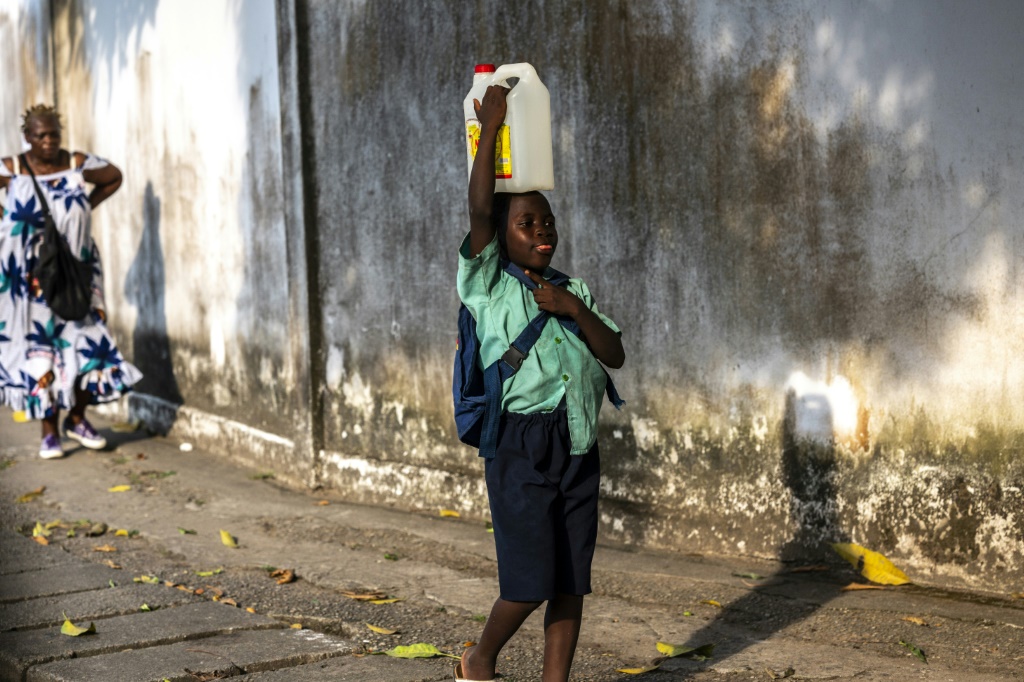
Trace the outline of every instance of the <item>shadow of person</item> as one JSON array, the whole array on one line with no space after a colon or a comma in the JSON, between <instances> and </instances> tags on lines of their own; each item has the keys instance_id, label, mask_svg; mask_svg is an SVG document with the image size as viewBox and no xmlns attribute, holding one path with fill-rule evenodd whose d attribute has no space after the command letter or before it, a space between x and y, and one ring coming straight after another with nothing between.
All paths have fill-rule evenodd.
<instances>
[{"instance_id":1,"label":"shadow of person","mask_svg":"<svg viewBox=\"0 0 1024 682\"><path fill-rule=\"evenodd\" d=\"M781 476L791 495L789 512L795 528L792 538L779 550L779 556L787 566L771 576L755 582L744 581L752 589L738 599L724 604L720 614L688 638L684 646L693 648L715 643L713 658L718 661L742 652L751 646L809 617L839 594L842 583L822 570L825 560L836 563L829 543L847 541L847 534L840 528L837 497L837 468L832 407L826 394L813 392L799 394L790 388L786 394L785 414L781 424ZM679 672L696 671L704 667L679 661L670 667Z\"/></svg>"},{"instance_id":2,"label":"shadow of person","mask_svg":"<svg viewBox=\"0 0 1024 682\"><path fill-rule=\"evenodd\" d=\"M137 312L132 341L132 361L145 375L136 387L138 391L158 397L177 405L183 404L183 400L174 373L170 340L168 335L165 305L165 261L160 238L161 200L154 194L152 183L147 181L143 202L144 228L137 252L125 279L124 292L126 300L137 308Z\"/></svg>"}]
</instances>

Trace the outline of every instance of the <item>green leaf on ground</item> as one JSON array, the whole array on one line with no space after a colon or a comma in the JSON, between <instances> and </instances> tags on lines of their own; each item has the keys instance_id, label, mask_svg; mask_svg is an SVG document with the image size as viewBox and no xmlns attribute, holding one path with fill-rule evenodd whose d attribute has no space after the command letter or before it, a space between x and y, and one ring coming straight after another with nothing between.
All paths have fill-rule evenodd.
<instances>
[{"instance_id":1,"label":"green leaf on ground","mask_svg":"<svg viewBox=\"0 0 1024 682\"><path fill-rule=\"evenodd\" d=\"M197 531L192 529L188 529L180 527L176 528L180 534L185 535L196 535Z\"/></svg>"},{"instance_id":2,"label":"green leaf on ground","mask_svg":"<svg viewBox=\"0 0 1024 682\"><path fill-rule=\"evenodd\" d=\"M750 579L755 580L761 580L767 577L756 573L742 573L734 572L731 576Z\"/></svg>"},{"instance_id":3,"label":"green leaf on ground","mask_svg":"<svg viewBox=\"0 0 1024 682\"><path fill-rule=\"evenodd\" d=\"M441 656L459 659L461 657L440 651L437 647L431 644L423 643L417 643L406 646L398 646L388 651L380 652L392 657L411 659L412 658L429 658Z\"/></svg>"},{"instance_id":4,"label":"green leaf on ground","mask_svg":"<svg viewBox=\"0 0 1024 682\"><path fill-rule=\"evenodd\" d=\"M252 475L250 477L251 480L266 480L275 478L275 474L272 472L259 472Z\"/></svg>"},{"instance_id":5,"label":"green leaf on ground","mask_svg":"<svg viewBox=\"0 0 1024 682\"><path fill-rule=\"evenodd\" d=\"M898 643L907 649L922 661L927 664L927 659L924 651L918 647L911 643L907 642L901 639Z\"/></svg>"},{"instance_id":6,"label":"green leaf on ground","mask_svg":"<svg viewBox=\"0 0 1024 682\"><path fill-rule=\"evenodd\" d=\"M68 636L76 637L85 634L96 634L95 624L91 622L87 628L74 625L67 616L66 613L62 613L65 619L65 620L61 627L61 633Z\"/></svg>"},{"instance_id":7,"label":"green leaf on ground","mask_svg":"<svg viewBox=\"0 0 1024 682\"><path fill-rule=\"evenodd\" d=\"M395 554L391 553L385 553L384 556L385 559L391 561L397 561L399 557Z\"/></svg>"},{"instance_id":8,"label":"green leaf on ground","mask_svg":"<svg viewBox=\"0 0 1024 682\"><path fill-rule=\"evenodd\" d=\"M161 582L157 576L151 575L141 575L143 576L134 577L133 581L138 583L157 584Z\"/></svg>"},{"instance_id":9,"label":"green leaf on ground","mask_svg":"<svg viewBox=\"0 0 1024 682\"><path fill-rule=\"evenodd\" d=\"M203 571L196 571L195 574L200 577L209 577L220 574L224 571L223 567L219 567L213 570Z\"/></svg>"}]
</instances>

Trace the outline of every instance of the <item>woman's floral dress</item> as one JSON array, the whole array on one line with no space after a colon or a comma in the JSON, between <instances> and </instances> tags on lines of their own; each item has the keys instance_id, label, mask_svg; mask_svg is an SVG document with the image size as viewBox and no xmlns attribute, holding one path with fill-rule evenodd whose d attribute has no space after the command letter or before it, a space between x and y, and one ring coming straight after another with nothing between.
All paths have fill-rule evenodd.
<instances>
[{"instance_id":1,"label":"woman's floral dress","mask_svg":"<svg viewBox=\"0 0 1024 682\"><path fill-rule=\"evenodd\" d=\"M56 410L73 408L75 400L75 380L90 393L90 404L114 401L142 378L137 368L123 359L105 324L94 311L82 321L67 321L55 315L42 297L34 294L29 274L35 265L44 226L44 213L30 175L12 172L0 161L0 174L10 177L0 230L0 402L34 420L52 416ZM86 153L84 165L56 173L36 176L58 230L67 241L73 253L83 260L91 260L94 266L92 309L104 308L100 256L91 236L91 210L82 174L84 170L103 167L108 162ZM52 370L55 377L48 389L40 389L37 382ZM15 158L15 171L21 169Z\"/></svg>"}]
</instances>

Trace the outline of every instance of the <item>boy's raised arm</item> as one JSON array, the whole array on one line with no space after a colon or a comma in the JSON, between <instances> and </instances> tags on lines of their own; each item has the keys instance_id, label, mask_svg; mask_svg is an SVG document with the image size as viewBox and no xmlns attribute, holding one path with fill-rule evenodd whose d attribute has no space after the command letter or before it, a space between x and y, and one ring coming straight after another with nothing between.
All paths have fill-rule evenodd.
<instances>
[{"instance_id":1,"label":"boy's raised arm","mask_svg":"<svg viewBox=\"0 0 1024 682\"><path fill-rule=\"evenodd\" d=\"M492 85L487 88L482 103L474 99L474 105L481 128L478 148L470 176L468 197L471 233L470 240L470 256L475 257L494 239L495 231L491 221L493 198L495 186L494 169L495 147L499 130L504 121L507 108L506 97L508 90L500 86Z\"/></svg>"}]
</instances>

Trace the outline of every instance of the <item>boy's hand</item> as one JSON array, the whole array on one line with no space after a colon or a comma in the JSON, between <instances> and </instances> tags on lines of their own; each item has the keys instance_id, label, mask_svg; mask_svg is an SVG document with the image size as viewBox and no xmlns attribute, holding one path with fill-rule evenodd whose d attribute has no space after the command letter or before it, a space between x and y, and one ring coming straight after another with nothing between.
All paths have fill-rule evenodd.
<instances>
[{"instance_id":1,"label":"boy's hand","mask_svg":"<svg viewBox=\"0 0 1024 682\"><path fill-rule=\"evenodd\" d=\"M507 111L507 103L506 98L509 90L499 85L490 85L486 90L482 103L474 98L474 108L482 128L487 127L491 129L499 127L504 121Z\"/></svg>"},{"instance_id":2,"label":"boy's hand","mask_svg":"<svg viewBox=\"0 0 1024 682\"><path fill-rule=\"evenodd\" d=\"M583 305L581 300L575 295L564 288L551 284L535 272L524 270L525 274L538 286L532 291L535 301L540 309L549 313L577 318Z\"/></svg>"}]
</instances>

